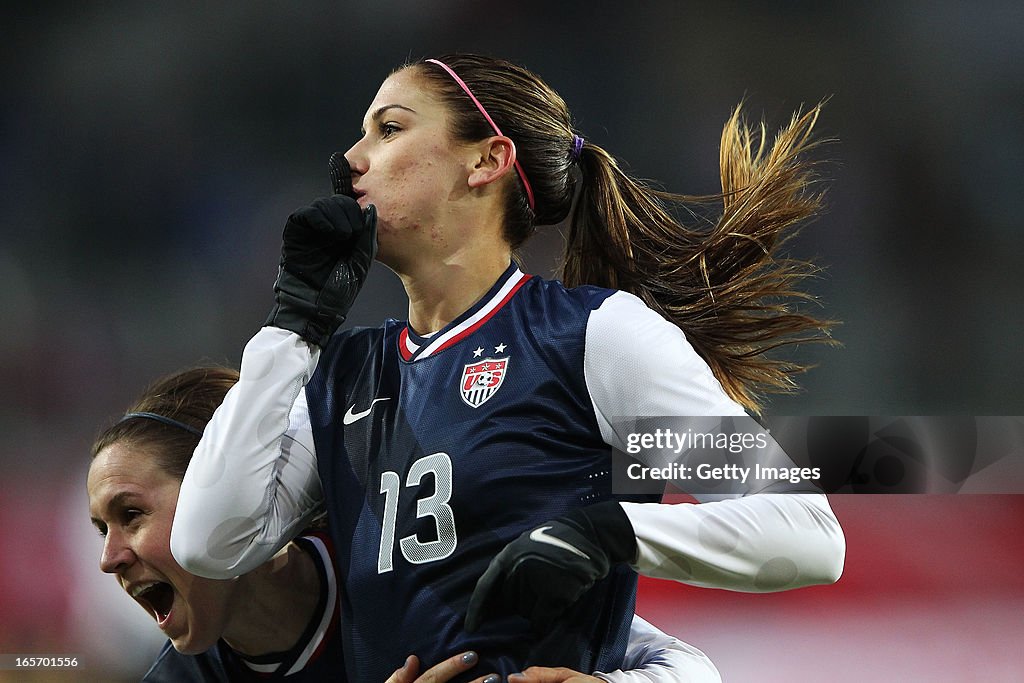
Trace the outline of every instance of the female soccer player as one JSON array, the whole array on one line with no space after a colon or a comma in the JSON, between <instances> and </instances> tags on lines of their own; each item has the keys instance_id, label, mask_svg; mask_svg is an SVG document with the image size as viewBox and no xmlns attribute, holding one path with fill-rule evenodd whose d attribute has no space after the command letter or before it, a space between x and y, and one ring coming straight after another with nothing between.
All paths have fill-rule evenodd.
<instances>
[{"instance_id":1,"label":"female soccer player","mask_svg":"<svg viewBox=\"0 0 1024 683\"><path fill-rule=\"evenodd\" d=\"M182 477L205 425L238 375L230 368L200 367L169 375L152 384L122 419L102 432L94 444L88 483L91 518L104 538L101 570L114 574L126 592L152 616L169 640L143 680L150 682L269 680L345 682L346 678L339 634L339 590L331 540L322 528L307 529L263 565L233 581L210 580L188 574L174 560L169 551L169 533ZM642 674L645 680L719 680L713 666L703 654L637 619L630 634L630 675ZM441 683L476 666L477 653L466 652L441 662L417 678L419 666L415 656L389 678L387 683ZM598 681L579 673L538 667L531 675L554 681L571 676ZM626 672L610 673L606 680L630 681ZM477 677L476 682L494 683L498 678L492 674Z\"/></svg>"},{"instance_id":2,"label":"female soccer player","mask_svg":"<svg viewBox=\"0 0 1024 683\"><path fill-rule=\"evenodd\" d=\"M382 678L397 655L413 649L429 664L443 659L438 647L478 650L487 667L507 675L532 662L559 663L582 671L616 669L622 661L638 572L700 585L751 591L779 590L837 580L846 553L842 532L823 494L740 495L695 506L620 501L611 495L611 446L623 448L622 422L641 416L739 416L757 408L763 391L791 389L797 367L766 358L764 352L793 339L819 338L826 325L790 310L783 302L801 296L794 285L810 266L773 257L787 230L816 209L806 152L817 110L796 118L766 151L735 114L726 125L722 147L723 213L711 230L687 229L675 219L671 206L679 197L651 189L623 172L610 154L575 133L565 103L539 77L516 65L479 56L456 55L409 64L387 77L363 118L363 134L334 170L336 193L294 213L287 222L272 315L243 351L241 379L209 426L183 481L170 547L180 563L198 575L227 579L264 563L325 505L339 556L347 665L363 679ZM336 334L375 256L400 276L409 298L409 319ZM569 218L561 282L524 275L515 264L514 253L536 228Z\"/></svg>"}]
</instances>

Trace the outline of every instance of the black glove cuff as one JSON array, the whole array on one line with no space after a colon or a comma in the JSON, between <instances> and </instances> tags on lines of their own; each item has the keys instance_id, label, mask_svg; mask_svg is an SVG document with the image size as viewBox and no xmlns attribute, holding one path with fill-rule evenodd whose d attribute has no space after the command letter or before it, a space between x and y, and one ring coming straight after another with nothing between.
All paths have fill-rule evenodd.
<instances>
[{"instance_id":1,"label":"black glove cuff","mask_svg":"<svg viewBox=\"0 0 1024 683\"><path fill-rule=\"evenodd\" d=\"M321 348L325 347L336 329L344 323L346 317L338 315L332 315L328 312L311 310L301 302L295 302L287 300L283 303L279 303L273 307L264 325L283 329L296 333L306 341Z\"/></svg>"},{"instance_id":2,"label":"black glove cuff","mask_svg":"<svg viewBox=\"0 0 1024 683\"><path fill-rule=\"evenodd\" d=\"M572 510L560 519L566 523L577 528L579 532L592 539L606 551L610 563L634 563L638 552L634 528L618 501L608 501Z\"/></svg>"}]
</instances>

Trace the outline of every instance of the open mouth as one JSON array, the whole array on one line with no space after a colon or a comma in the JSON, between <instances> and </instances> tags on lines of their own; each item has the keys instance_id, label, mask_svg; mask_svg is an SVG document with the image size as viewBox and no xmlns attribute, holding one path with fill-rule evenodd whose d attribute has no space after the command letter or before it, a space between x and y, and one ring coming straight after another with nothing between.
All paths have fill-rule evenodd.
<instances>
[{"instance_id":1,"label":"open mouth","mask_svg":"<svg viewBox=\"0 0 1024 683\"><path fill-rule=\"evenodd\" d=\"M133 597L149 611L153 614L160 625L166 622L171 612L174 598L173 588L169 584L162 582L155 582L134 593Z\"/></svg>"}]
</instances>

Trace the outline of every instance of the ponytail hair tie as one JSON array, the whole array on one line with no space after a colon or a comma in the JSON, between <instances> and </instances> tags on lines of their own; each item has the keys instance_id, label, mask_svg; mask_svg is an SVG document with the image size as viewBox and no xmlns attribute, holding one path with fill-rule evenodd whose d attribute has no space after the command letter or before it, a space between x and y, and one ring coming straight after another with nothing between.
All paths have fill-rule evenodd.
<instances>
[{"instance_id":1,"label":"ponytail hair tie","mask_svg":"<svg viewBox=\"0 0 1024 683\"><path fill-rule=\"evenodd\" d=\"M571 158L574 162L578 161L585 141L583 137L573 134L573 145L571 151Z\"/></svg>"}]
</instances>

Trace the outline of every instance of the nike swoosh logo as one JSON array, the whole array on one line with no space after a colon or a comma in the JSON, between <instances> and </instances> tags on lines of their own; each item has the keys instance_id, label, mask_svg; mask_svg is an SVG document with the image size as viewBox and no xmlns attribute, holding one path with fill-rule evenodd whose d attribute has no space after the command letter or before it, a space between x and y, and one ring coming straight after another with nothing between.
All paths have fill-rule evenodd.
<instances>
[{"instance_id":1,"label":"nike swoosh logo","mask_svg":"<svg viewBox=\"0 0 1024 683\"><path fill-rule=\"evenodd\" d=\"M588 555L572 545L563 540L545 533L552 526L545 526L535 529L530 533L529 538L534 541L550 545L567 550L587 560L591 559Z\"/></svg>"},{"instance_id":2,"label":"nike swoosh logo","mask_svg":"<svg viewBox=\"0 0 1024 683\"><path fill-rule=\"evenodd\" d=\"M390 400L389 396L384 398L378 398L373 400L367 409L358 413L354 412L355 405L350 406L343 418L343 424L347 426L356 422L369 415L374 405L379 402L382 401Z\"/></svg>"}]
</instances>

